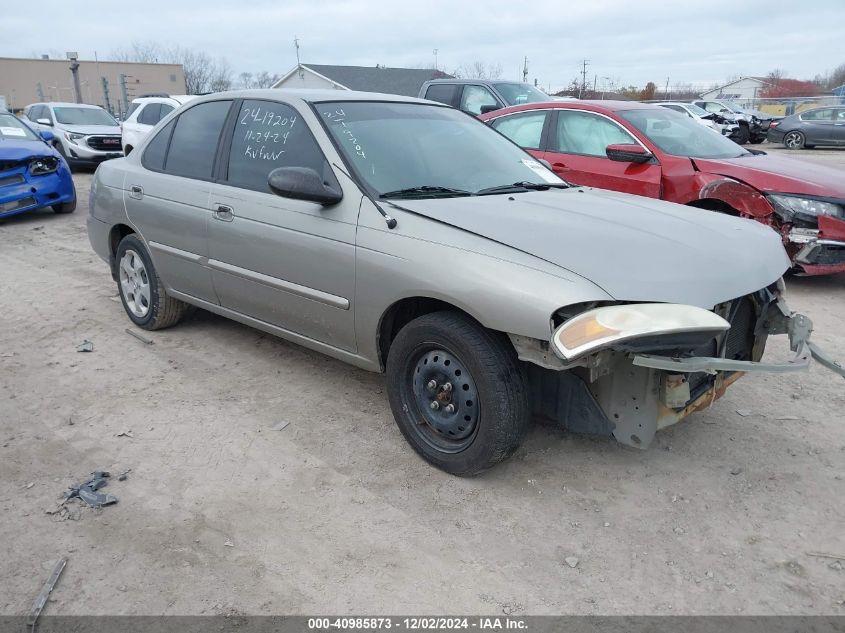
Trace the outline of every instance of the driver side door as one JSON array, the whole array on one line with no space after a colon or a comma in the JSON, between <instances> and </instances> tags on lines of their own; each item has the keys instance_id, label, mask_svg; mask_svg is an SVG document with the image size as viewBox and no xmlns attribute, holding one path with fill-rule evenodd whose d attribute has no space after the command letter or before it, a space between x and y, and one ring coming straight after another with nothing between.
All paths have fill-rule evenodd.
<instances>
[{"instance_id":1,"label":"driver side door","mask_svg":"<svg viewBox=\"0 0 845 633\"><path fill-rule=\"evenodd\" d=\"M545 151L541 157L548 161L557 175L566 181L574 184L606 189L655 198L661 198L661 167L656 159L646 163L619 162L609 159L606 154L606 146L613 144L631 144L642 145L635 137L618 123L608 117L598 113L572 109L556 109L552 117Z\"/></svg>"}]
</instances>

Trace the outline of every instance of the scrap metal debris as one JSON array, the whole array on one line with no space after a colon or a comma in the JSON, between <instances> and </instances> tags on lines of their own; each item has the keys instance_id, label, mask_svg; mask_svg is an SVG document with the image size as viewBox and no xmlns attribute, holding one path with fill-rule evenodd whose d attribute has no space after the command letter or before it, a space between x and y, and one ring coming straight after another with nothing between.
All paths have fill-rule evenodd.
<instances>
[{"instance_id":1,"label":"scrap metal debris","mask_svg":"<svg viewBox=\"0 0 845 633\"><path fill-rule=\"evenodd\" d=\"M123 437L134 438L134 436L131 429L126 429L117 434L116 437Z\"/></svg>"},{"instance_id":2,"label":"scrap metal debris","mask_svg":"<svg viewBox=\"0 0 845 633\"><path fill-rule=\"evenodd\" d=\"M127 479L128 473L130 473L132 469L131 468L121 472L118 476L118 481L124 481Z\"/></svg>"},{"instance_id":3,"label":"scrap metal debris","mask_svg":"<svg viewBox=\"0 0 845 633\"><path fill-rule=\"evenodd\" d=\"M36 623L47 602L52 591L55 587L67 563L67 559L61 558L56 563L52 571L50 576L42 588L35 600L27 618L27 630L34 632L36 629Z\"/></svg>"},{"instance_id":4,"label":"scrap metal debris","mask_svg":"<svg viewBox=\"0 0 845 633\"><path fill-rule=\"evenodd\" d=\"M77 352L94 352L94 344L90 341L86 339L81 344L77 346Z\"/></svg>"},{"instance_id":5,"label":"scrap metal debris","mask_svg":"<svg viewBox=\"0 0 845 633\"><path fill-rule=\"evenodd\" d=\"M98 491L107 484L111 473L104 471L94 471L91 475L89 479L81 483L70 487L64 494L65 501L75 498L78 498L90 507L96 508L117 503L118 499L111 495L104 493Z\"/></svg>"},{"instance_id":6,"label":"scrap metal debris","mask_svg":"<svg viewBox=\"0 0 845 633\"><path fill-rule=\"evenodd\" d=\"M133 330L129 328L125 328L125 332L137 339L143 343L149 345L153 345L154 341L143 336Z\"/></svg>"}]
</instances>

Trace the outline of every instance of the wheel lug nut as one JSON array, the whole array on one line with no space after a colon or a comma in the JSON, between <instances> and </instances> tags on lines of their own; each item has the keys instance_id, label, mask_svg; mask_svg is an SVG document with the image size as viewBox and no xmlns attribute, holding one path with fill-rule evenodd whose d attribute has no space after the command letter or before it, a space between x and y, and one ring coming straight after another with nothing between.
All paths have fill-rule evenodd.
<instances>
[{"instance_id":1,"label":"wheel lug nut","mask_svg":"<svg viewBox=\"0 0 845 633\"><path fill-rule=\"evenodd\" d=\"M437 385L436 381L432 379L427 384L428 389L433 390L437 388Z\"/></svg>"},{"instance_id":2,"label":"wheel lug nut","mask_svg":"<svg viewBox=\"0 0 845 633\"><path fill-rule=\"evenodd\" d=\"M450 404L445 407L445 411L448 413L454 413L455 409L454 405L452 404Z\"/></svg>"},{"instance_id":3,"label":"wheel lug nut","mask_svg":"<svg viewBox=\"0 0 845 633\"><path fill-rule=\"evenodd\" d=\"M436 401L432 401L430 405L430 408L433 410L438 410L440 407L439 403Z\"/></svg>"},{"instance_id":4,"label":"wheel lug nut","mask_svg":"<svg viewBox=\"0 0 845 633\"><path fill-rule=\"evenodd\" d=\"M447 382L442 386L443 391L444 391L448 392L452 390L452 386L451 383Z\"/></svg>"}]
</instances>

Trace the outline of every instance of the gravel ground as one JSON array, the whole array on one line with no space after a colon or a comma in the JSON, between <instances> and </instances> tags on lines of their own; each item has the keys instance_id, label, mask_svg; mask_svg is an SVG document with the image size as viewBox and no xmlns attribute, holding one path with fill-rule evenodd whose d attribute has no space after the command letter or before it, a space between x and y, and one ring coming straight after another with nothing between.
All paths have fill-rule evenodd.
<instances>
[{"instance_id":1,"label":"gravel ground","mask_svg":"<svg viewBox=\"0 0 845 633\"><path fill-rule=\"evenodd\" d=\"M155 342L148 346L125 333L128 323L105 265L90 250L84 224L90 174L76 175L80 208L70 217L37 212L0 224L0 482L0 614L24 614L60 555L70 561L46 611L52 614L372 613L591 614L845 614L845 565L812 552L845 556L845 393L842 381L816 365L805 375L747 375L710 409L662 432L647 452L619 446L614 441L535 427L514 458L479 479L455 479L424 464L406 445L391 418L381 378L202 311L173 329L144 334ZM815 341L845 359L845 276L788 280L790 305L816 321ZM73 505L70 514L51 514L63 490L96 468L131 473L104 489L121 501L98 512ZM800 159L845 165L845 152L818 150L795 153ZM785 359L788 353L779 339L769 347L767 359ZM92 354L75 351L84 339L94 342Z\"/></svg>"}]
</instances>

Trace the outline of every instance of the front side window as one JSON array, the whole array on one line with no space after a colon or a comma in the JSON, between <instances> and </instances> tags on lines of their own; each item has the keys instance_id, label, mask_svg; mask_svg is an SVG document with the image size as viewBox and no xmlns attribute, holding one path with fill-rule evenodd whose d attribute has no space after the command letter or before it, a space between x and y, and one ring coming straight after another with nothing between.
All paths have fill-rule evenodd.
<instances>
[{"instance_id":1,"label":"front side window","mask_svg":"<svg viewBox=\"0 0 845 633\"><path fill-rule=\"evenodd\" d=\"M482 113L482 106L488 106L499 107L495 98L487 88L477 85L465 85L463 91L460 104L460 109L476 116Z\"/></svg>"},{"instance_id":2,"label":"front side window","mask_svg":"<svg viewBox=\"0 0 845 633\"><path fill-rule=\"evenodd\" d=\"M456 93L459 86L455 84L434 84L429 86L426 92L425 98L431 100L446 104L447 105L453 105Z\"/></svg>"},{"instance_id":3,"label":"front side window","mask_svg":"<svg viewBox=\"0 0 845 633\"><path fill-rule=\"evenodd\" d=\"M139 114L137 119L139 123L147 125L155 125L161 119L160 115L161 105L157 103L148 103L143 108Z\"/></svg>"},{"instance_id":4,"label":"front side window","mask_svg":"<svg viewBox=\"0 0 845 633\"><path fill-rule=\"evenodd\" d=\"M131 103L125 117L127 119L137 110L140 105L140 104L136 102L132 102L134 103Z\"/></svg>"},{"instance_id":5,"label":"front side window","mask_svg":"<svg viewBox=\"0 0 845 633\"><path fill-rule=\"evenodd\" d=\"M658 108L624 110L618 114L641 132L664 152L677 156L699 158L734 158L752 155L729 139L694 121L667 110Z\"/></svg>"},{"instance_id":6,"label":"front side window","mask_svg":"<svg viewBox=\"0 0 845 633\"><path fill-rule=\"evenodd\" d=\"M617 144L631 144L637 142L629 133L616 123L602 116L588 112L560 109L558 113L558 121L553 139L551 143L553 151L602 157L606 157L606 149L608 145Z\"/></svg>"},{"instance_id":7,"label":"front side window","mask_svg":"<svg viewBox=\"0 0 845 633\"><path fill-rule=\"evenodd\" d=\"M671 104L661 104L661 108L662 107L673 110L680 113L691 116L682 106Z\"/></svg>"},{"instance_id":8,"label":"front side window","mask_svg":"<svg viewBox=\"0 0 845 633\"><path fill-rule=\"evenodd\" d=\"M444 188L473 194L491 187L520 182L542 184L563 182L528 154L482 122L452 108L418 103L384 102L321 102L315 106L335 144L365 184L379 195L411 188L425 187ZM432 197L451 194L442 190L438 192L420 191L417 197Z\"/></svg>"},{"instance_id":9,"label":"front side window","mask_svg":"<svg viewBox=\"0 0 845 633\"><path fill-rule=\"evenodd\" d=\"M8 113L0 113L0 139L5 139L30 140L34 141L40 138L28 127L13 115Z\"/></svg>"},{"instance_id":10,"label":"front side window","mask_svg":"<svg viewBox=\"0 0 845 633\"><path fill-rule=\"evenodd\" d=\"M242 104L234 127L226 179L232 185L269 193L268 174L275 169L282 167L304 167L313 169L326 180L335 178L320 148L307 126L295 109L283 103L255 100L245 100Z\"/></svg>"},{"instance_id":11,"label":"front side window","mask_svg":"<svg viewBox=\"0 0 845 633\"><path fill-rule=\"evenodd\" d=\"M116 120L102 108L90 108L66 106L52 108L57 122L64 125L83 125L118 126Z\"/></svg>"},{"instance_id":12,"label":"front side window","mask_svg":"<svg viewBox=\"0 0 845 633\"><path fill-rule=\"evenodd\" d=\"M801 120L806 121L827 121L833 119L833 109L818 109L805 112L800 115Z\"/></svg>"},{"instance_id":13,"label":"front side window","mask_svg":"<svg viewBox=\"0 0 845 633\"><path fill-rule=\"evenodd\" d=\"M492 127L500 132L522 147L529 149L540 149L542 133L546 115L546 111L530 111L497 118L491 123Z\"/></svg>"},{"instance_id":14,"label":"front side window","mask_svg":"<svg viewBox=\"0 0 845 633\"><path fill-rule=\"evenodd\" d=\"M176 175L201 179L211 179L217 147L231 103L231 100L202 103L187 110L178 117L164 164L164 171Z\"/></svg>"}]
</instances>

